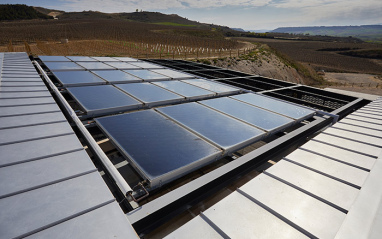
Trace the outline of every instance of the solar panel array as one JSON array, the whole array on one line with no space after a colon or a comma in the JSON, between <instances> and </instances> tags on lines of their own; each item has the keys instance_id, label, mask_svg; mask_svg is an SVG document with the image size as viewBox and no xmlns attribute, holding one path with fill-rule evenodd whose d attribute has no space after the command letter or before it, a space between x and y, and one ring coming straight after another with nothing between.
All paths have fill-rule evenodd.
<instances>
[{"instance_id":1,"label":"solar panel array","mask_svg":"<svg viewBox=\"0 0 382 239\"><path fill-rule=\"evenodd\" d=\"M189 72L200 77L223 83L256 92L276 98L321 110L331 112L336 110L355 100L355 97L330 92L294 83L288 81L293 80L285 78L286 79L281 80L255 75L248 74L232 70L223 69L208 65L180 60L157 60L147 60L153 63L188 73Z\"/></svg>"},{"instance_id":2,"label":"solar panel array","mask_svg":"<svg viewBox=\"0 0 382 239\"><path fill-rule=\"evenodd\" d=\"M272 134L280 131L315 114L313 110L252 93L243 94L243 89L193 75L150 63L129 58L79 57L52 57L39 57L58 82L74 100L83 113L82 118L94 118L97 125L127 159L140 175L150 183L151 188L155 188L174 180L201 167L231 154ZM76 67L64 69L69 64ZM61 62L65 67L58 67ZM227 74L222 70L221 74ZM50 69L53 63L54 68Z\"/></svg>"}]
</instances>

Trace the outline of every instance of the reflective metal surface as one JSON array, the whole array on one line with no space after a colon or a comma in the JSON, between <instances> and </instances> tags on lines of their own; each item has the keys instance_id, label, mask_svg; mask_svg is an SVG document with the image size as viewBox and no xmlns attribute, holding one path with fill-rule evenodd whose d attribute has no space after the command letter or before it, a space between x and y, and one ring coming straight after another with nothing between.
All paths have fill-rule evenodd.
<instances>
[{"instance_id":1,"label":"reflective metal surface","mask_svg":"<svg viewBox=\"0 0 382 239\"><path fill-rule=\"evenodd\" d=\"M231 97L247 103L272 111L277 113L282 114L295 119L301 119L314 114L316 112L315 111L304 108L284 102L257 94L247 93L248 94L243 94Z\"/></svg>"},{"instance_id":2,"label":"reflective metal surface","mask_svg":"<svg viewBox=\"0 0 382 239\"><path fill-rule=\"evenodd\" d=\"M22 82L14 81L5 81L4 78L1 82L0 80L0 85L4 87L15 87L32 86L45 86L41 79L38 81L26 81ZM9 79L8 77L7 79Z\"/></svg>"},{"instance_id":3,"label":"reflective metal surface","mask_svg":"<svg viewBox=\"0 0 382 239\"><path fill-rule=\"evenodd\" d=\"M35 105L25 106L7 107L3 107L0 111L0 116L9 116L24 115L29 114L44 113L55 112L59 112L61 111L57 105L55 104L49 104L45 105Z\"/></svg>"},{"instance_id":4,"label":"reflective metal surface","mask_svg":"<svg viewBox=\"0 0 382 239\"><path fill-rule=\"evenodd\" d=\"M265 132L228 116L222 114L197 103L188 103L179 105L165 107L156 109L160 112L168 116L178 122L182 125L223 149L228 153L233 152L250 144L258 140L264 136Z\"/></svg>"},{"instance_id":5,"label":"reflective metal surface","mask_svg":"<svg viewBox=\"0 0 382 239\"><path fill-rule=\"evenodd\" d=\"M277 180L264 174L261 174L240 188L240 190L247 194L248 196L257 200L282 216L288 220L302 228L318 238L334 238L344 219L346 214L312 197Z\"/></svg>"},{"instance_id":6,"label":"reflective metal surface","mask_svg":"<svg viewBox=\"0 0 382 239\"><path fill-rule=\"evenodd\" d=\"M85 172L97 171L84 150L64 154L58 155L25 163L13 165L12 167L0 167L0 180L7 183L0 184L0 197L9 196L11 194L20 193L28 189L37 187L52 183L58 180L63 180Z\"/></svg>"},{"instance_id":7,"label":"reflective metal surface","mask_svg":"<svg viewBox=\"0 0 382 239\"><path fill-rule=\"evenodd\" d=\"M46 86L20 86L16 87L8 86L10 87L2 86L0 84L0 92L26 92L43 91L47 91L47 90Z\"/></svg>"},{"instance_id":8,"label":"reflective metal surface","mask_svg":"<svg viewBox=\"0 0 382 239\"><path fill-rule=\"evenodd\" d=\"M220 98L201 101L200 103L210 107L243 121L267 131L272 131L287 127L294 121L289 118L255 107L239 101L226 97Z\"/></svg>"},{"instance_id":9,"label":"reflective metal surface","mask_svg":"<svg viewBox=\"0 0 382 239\"><path fill-rule=\"evenodd\" d=\"M78 140L73 140L75 136L73 134L67 135L47 138L30 141L23 142L4 145L0 145L0 151L1 155L9 155L1 159L0 166L4 166L26 162L34 160L68 152L75 150L79 150L83 149L82 145L80 144Z\"/></svg>"},{"instance_id":10,"label":"reflective metal surface","mask_svg":"<svg viewBox=\"0 0 382 239\"><path fill-rule=\"evenodd\" d=\"M130 239L139 238L125 216L121 213L121 209L116 201L115 202L81 215L68 221L65 221L52 227L50 227L44 230L31 235L25 238L47 238L64 239L70 236L72 239L77 238L128 238Z\"/></svg>"},{"instance_id":11,"label":"reflective metal surface","mask_svg":"<svg viewBox=\"0 0 382 239\"><path fill-rule=\"evenodd\" d=\"M49 91L47 90L45 91L25 92L0 92L0 99L4 99L21 98L27 98L44 97L50 97L51 95Z\"/></svg>"},{"instance_id":12,"label":"reflective metal surface","mask_svg":"<svg viewBox=\"0 0 382 239\"><path fill-rule=\"evenodd\" d=\"M168 119L153 110L147 110L114 116L104 117L96 119L97 123L101 128L112 140L123 154L127 156L133 165L143 176L151 181L151 186L153 187L162 185L217 159L222 154L220 150Z\"/></svg>"},{"instance_id":13,"label":"reflective metal surface","mask_svg":"<svg viewBox=\"0 0 382 239\"><path fill-rule=\"evenodd\" d=\"M165 81L153 82L153 85L154 84L169 90L185 97L190 100L201 99L214 96L216 94L215 93L195 86L179 81L173 80L175 81Z\"/></svg>"},{"instance_id":14,"label":"reflective metal surface","mask_svg":"<svg viewBox=\"0 0 382 239\"><path fill-rule=\"evenodd\" d=\"M67 87L74 86L95 85L102 84L106 84L106 82L97 76L88 71L65 71L61 72L54 72L54 74L62 85Z\"/></svg>"},{"instance_id":15,"label":"reflective metal surface","mask_svg":"<svg viewBox=\"0 0 382 239\"><path fill-rule=\"evenodd\" d=\"M59 71L76 70L85 70L84 68L73 62L44 62L44 63L50 70L51 71Z\"/></svg>"},{"instance_id":16,"label":"reflective metal surface","mask_svg":"<svg viewBox=\"0 0 382 239\"><path fill-rule=\"evenodd\" d=\"M2 77L2 81L6 81L19 82L42 82L42 79L40 77L36 76L37 77L21 77L17 78L13 77L8 78L6 77Z\"/></svg>"},{"instance_id":17,"label":"reflective metal surface","mask_svg":"<svg viewBox=\"0 0 382 239\"><path fill-rule=\"evenodd\" d=\"M180 227L170 234L167 236L163 238L168 239L188 239L203 238L217 239L221 239L225 238L223 237L216 231L204 220L199 216L194 218L188 222L184 225Z\"/></svg>"},{"instance_id":18,"label":"reflective metal surface","mask_svg":"<svg viewBox=\"0 0 382 239\"><path fill-rule=\"evenodd\" d=\"M315 141L310 141L299 148L309 150L318 153L324 156L330 157L341 161L367 169L371 169L372 168L374 164L376 159L372 157L361 154L354 152L341 148L334 146L322 143Z\"/></svg>"},{"instance_id":19,"label":"reflective metal surface","mask_svg":"<svg viewBox=\"0 0 382 239\"><path fill-rule=\"evenodd\" d=\"M29 126L6 129L0 130L0 145L13 143L31 140L40 138L51 137L57 135L70 134L74 134L71 128L67 122L60 122L58 123L53 123L41 125Z\"/></svg>"},{"instance_id":20,"label":"reflective metal surface","mask_svg":"<svg viewBox=\"0 0 382 239\"><path fill-rule=\"evenodd\" d=\"M111 85L101 85L99 86L73 87L67 89L70 94L74 97L81 106L87 113L87 115L92 116L114 112L132 109L139 109L143 104L139 102Z\"/></svg>"},{"instance_id":21,"label":"reflective metal surface","mask_svg":"<svg viewBox=\"0 0 382 239\"><path fill-rule=\"evenodd\" d=\"M61 112L55 112L51 113L46 113L38 114L24 115L12 116L4 117L0 117L0 129L15 127L25 126L30 125L35 125L48 123L55 122L66 122L66 120L64 116Z\"/></svg>"},{"instance_id":22,"label":"reflective metal surface","mask_svg":"<svg viewBox=\"0 0 382 239\"><path fill-rule=\"evenodd\" d=\"M214 223L214 224L231 238L292 238L290 239L299 238L307 238L303 234L284 222L238 192L234 192L204 212L204 215Z\"/></svg>"},{"instance_id":23,"label":"reflective metal surface","mask_svg":"<svg viewBox=\"0 0 382 239\"><path fill-rule=\"evenodd\" d=\"M321 142L326 143L333 145L338 145L342 148L349 149L350 151L354 151L362 153L367 155L371 155L376 157L379 155L380 149L381 148L377 147L347 139L330 135L320 134L313 139Z\"/></svg>"},{"instance_id":24,"label":"reflective metal surface","mask_svg":"<svg viewBox=\"0 0 382 239\"><path fill-rule=\"evenodd\" d=\"M183 82L194 85L201 88L215 92L219 94L220 95L232 94L240 92L240 90L236 88L231 87L214 82L201 79L193 79L191 80L183 80Z\"/></svg>"},{"instance_id":25,"label":"reflective metal surface","mask_svg":"<svg viewBox=\"0 0 382 239\"><path fill-rule=\"evenodd\" d=\"M96 70L98 71L93 71L93 73L99 76L105 80L111 83L125 83L142 82L142 79L138 78L119 70L107 70L101 71L103 70Z\"/></svg>"},{"instance_id":26,"label":"reflective metal surface","mask_svg":"<svg viewBox=\"0 0 382 239\"><path fill-rule=\"evenodd\" d=\"M175 94L164 89L149 83L133 83L131 84L122 84L114 85L117 87L138 99L146 105L150 107L178 102L184 100L184 97Z\"/></svg>"},{"instance_id":27,"label":"reflective metal surface","mask_svg":"<svg viewBox=\"0 0 382 239\"><path fill-rule=\"evenodd\" d=\"M0 99L0 107L21 106L30 105L55 104L57 104L56 103L53 98L49 97L40 97L38 98L30 98L12 99ZM1 111L1 107L0 109Z\"/></svg>"},{"instance_id":28,"label":"reflective metal surface","mask_svg":"<svg viewBox=\"0 0 382 239\"><path fill-rule=\"evenodd\" d=\"M283 180L327 201L348 211L356 198L360 190L343 183L308 169L302 167L284 160L281 160L275 165L268 169L267 172Z\"/></svg>"},{"instance_id":29,"label":"reflective metal surface","mask_svg":"<svg viewBox=\"0 0 382 239\"><path fill-rule=\"evenodd\" d=\"M3 238L8 238L23 237L24 233L27 235L36 230L39 231L44 229L51 224L67 220L74 215L82 214L95 207L99 207L107 202L111 203L114 199L106 187L98 172L93 173L67 180L58 184L54 184L34 190L1 199L0 202L0 229Z\"/></svg>"},{"instance_id":30,"label":"reflective metal surface","mask_svg":"<svg viewBox=\"0 0 382 239\"><path fill-rule=\"evenodd\" d=\"M63 62L68 61L66 62L70 61L69 59L63 56L39 56L41 55L37 56L44 62Z\"/></svg>"},{"instance_id":31,"label":"reflective metal surface","mask_svg":"<svg viewBox=\"0 0 382 239\"><path fill-rule=\"evenodd\" d=\"M132 75L140 78L146 81L163 80L169 80L170 78L154 72L147 70L123 70L126 72Z\"/></svg>"},{"instance_id":32,"label":"reflective metal surface","mask_svg":"<svg viewBox=\"0 0 382 239\"><path fill-rule=\"evenodd\" d=\"M369 172L335 161L330 159L316 154L299 149L297 149L292 153L287 156L286 155L286 159L300 164L326 174L354 185L361 187L365 180Z\"/></svg>"}]
</instances>

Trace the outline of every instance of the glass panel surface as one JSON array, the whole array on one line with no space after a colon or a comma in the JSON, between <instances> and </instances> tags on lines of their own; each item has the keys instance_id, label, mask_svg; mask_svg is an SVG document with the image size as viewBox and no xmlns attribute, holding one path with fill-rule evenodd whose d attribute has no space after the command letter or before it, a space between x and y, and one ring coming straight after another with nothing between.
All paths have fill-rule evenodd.
<instances>
[{"instance_id":1,"label":"glass panel surface","mask_svg":"<svg viewBox=\"0 0 382 239\"><path fill-rule=\"evenodd\" d=\"M142 79L147 81L154 80L169 80L170 78L154 72L147 70L126 70L124 71L130 74L138 77Z\"/></svg>"},{"instance_id":2,"label":"glass panel surface","mask_svg":"<svg viewBox=\"0 0 382 239\"><path fill-rule=\"evenodd\" d=\"M78 64L86 69L91 70L113 70L114 68L101 62L77 62L77 64Z\"/></svg>"},{"instance_id":3,"label":"glass panel surface","mask_svg":"<svg viewBox=\"0 0 382 239\"><path fill-rule=\"evenodd\" d=\"M224 85L214 82L201 79L192 79L190 80L183 80L183 82L190 84L206 89L220 94L221 93L233 93L238 92L241 90Z\"/></svg>"},{"instance_id":4,"label":"glass panel surface","mask_svg":"<svg viewBox=\"0 0 382 239\"><path fill-rule=\"evenodd\" d=\"M149 83L133 83L131 84L122 84L114 85L117 87L140 100L146 104L150 106L162 104L167 103L178 102L184 99L182 96L177 95L159 87Z\"/></svg>"},{"instance_id":5,"label":"glass panel surface","mask_svg":"<svg viewBox=\"0 0 382 239\"><path fill-rule=\"evenodd\" d=\"M116 88L111 85L100 85L98 86L91 86L79 87L67 88L68 92L73 96L84 109L88 114L97 113L106 113L101 110L107 109L114 109L117 111L121 110L121 108L126 109L139 109L143 104L139 102ZM100 112L95 112L98 110ZM110 110L106 112L111 112Z\"/></svg>"},{"instance_id":6,"label":"glass panel surface","mask_svg":"<svg viewBox=\"0 0 382 239\"><path fill-rule=\"evenodd\" d=\"M122 62L116 61L118 62L107 62L107 64L115 68L123 70L136 69L141 69L140 67L136 66L133 65L126 62Z\"/></svg>"},{"instance_id":7,"label":"glass panel surface","mask_svg":"<svg viewBox=\"0 0 382 239\"><path fill-rule=\"evenodd\" d=\"M97 60L97 61L106 62L118 62L118 60L110 57L91 57L93 58Z\"/></svg>"},{"instance_id":8,"label":"glass panel surface","mask_svg":"<svg viewBox=\"0 0 382 239\"><path fill-rule=\"evenodd\" d=\"M265 133L265 132L228 116L222 114L197 103L186 103L188 104L183 104L159 108L157 110L163 113L186 127L219 146L220 147L225 150L230 151L238 149L250 144L262 137Z\"/></svg>"},{"instance_id":9,"label":"glass panel surface","mask_svg":"<svg viewBox=\"0 0 382 239\"><path fill-rule=\"evenodd\" d=\"M235 96L232 96L232 98L263 108L277 113L282 114L295 119L298 119L306 117L315 113L315 111L311 110L291 104L277 100L267 97L256 94L249 93L247 94L243 94Z\"/></svg>"},{"instance_id":10,"label":"glass panel surface","mask_svg":"<svg viewBox=\"0 0 382 239\"><path fill-rule=\"evenodd\" d=\"M52 61L61 62L66 61L66 62L70 61L69 59L63 56L38 56L43 62L47 62Z\"/></svg>"},{"instance_id":11,"label":"glass panel surface","mask_svg":"<svg viewBox=\"0 0 382 239\"><path fill-rule=\"evenodd\" d=\"M133 61L141 61L139 60L134 58L126 57L112 57L120 61L128 62Z\"/></svg>"},{"instance_id":12,"label":"glass panel surface","mask_svg":"<svg viewBox=\"0 0 382 239\"><path fill-rule=\"evenodd\" d=\"M135 62L131 62L131 64L132 64L139 67L146 69L158 69L163 68L165 67L161 66L145 62L141 61L137 62L139 61Z\"/></svg>"},{"instance_id":13,"label":"glass panel surface","mask_svg":"<svg viewBox=\"0 0 382 239\"><path fill-rule=\"evenodd\" d=\"M96 60L90 57L84 56L68 56L66 57L73 61L78 62L84 61L85 62L94 62L92 61L96 62Z\"/></svg>"},{"instance_id":14,"label":"glass panel surface","mask_svg":"<svg viewBox=\"0 0 382 239\"><path fill-rule=\"evenodd\" d=\"M97 76L88 71L65 71L61 72L54 72L54 74L64 87L65 86L84 85L105 84L106 82Z\"/></svg>"},{"instance_id":15,"label":"glass panel surface","mask_svg":"<svg viewBox=\"0 0 382 239\"><path fill-rule=\"evenodd\" d=\"M215 159L220 156L221 152L220 150L168 119L153 110L146 110L121 115L98 118L96 122L126 156L131 160L133 165L138 169L142 175L150 180L157 178L157 182L165 183L197 168L205 161L210 161ZM181 173L176 171L183 168ZM187 170L183 169L188 166Z\"/></svg>"},{"instance_id":16,"label":"glass panel surface","mask_svg":"<svg viewBox=\"0 0 382 239\"><path fill-rule=\"evenodd\" d=\"M74 70L85 70L84 68L80 66L73 62L45 62L45 65L52 71L57 71Z\"/></svg>"},{"instance_id":17,"label":"glass panel surface","mask_svg":"<svg viewBox=\"0 0 382 239\"><path fill-rule=\"evenodd\" d=\"M195 78L195 76L181 72L170 69L158 69L156 70L152 70L152 71L169 77L175 79L182 79L191 78Z\"/></svg>"},{"instance_id":18,"label":"glass panel surface","mask_svg":"<svg viewBox=\"0 0 382 239\"><path fill-rule=\"evenodd\" d=\"M231 116L255 126L263 129L267 131L272 131L290 124L294 121L289 118L264 110L230 98L224 97L225 98L220 98L202 101L198 102L208 106Z\"/></svg>"},{"instance_id":19,"label":"glass panel surface","mask_svg":"<svg viewBox=\"0 0 382 239\"><path fill-rule=\"evenodd\" d=\"M91 71L95 74L99 76L105 80L111 83L127 83L138 82L142 82L142 79L135 77L129 74L119 70L103 70L97 71L99 70L95 71Z\"/></svg>"},{"instance_id":20,"label":"glass panel surface","mask_svg":"<svg viewBox=\"0 0 382 239\"><path fill-rule=\"evenodd\" d=\"M195 86L178 81L174 80L176 81L165 81L155 82L151 83L167 89L176 93L184 96L188 98L192 98L200 96L201 98L202 96L207 97L213 96L216 94L215 93Z\"/></svg>"}]
</instances>

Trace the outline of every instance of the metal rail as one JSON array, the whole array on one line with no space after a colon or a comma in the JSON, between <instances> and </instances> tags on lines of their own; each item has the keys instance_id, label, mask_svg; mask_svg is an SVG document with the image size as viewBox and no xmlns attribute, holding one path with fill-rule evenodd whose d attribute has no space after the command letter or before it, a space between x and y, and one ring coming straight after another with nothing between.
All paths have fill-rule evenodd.
<instances>
[{"instance_id":1,"label":"metal rail","mask_svg":"<svg viewBox=\"0 0 382 239\"><path fill-rule=\"evenodd\" d=\"M59 100L62 105L65 109L67 114L69 115L84 137L89 145L89 147L92 151L100 160L104 167L111 176L122 193L123 193L125 197L133 191L119 172L114 166L110 160L102 150L86 128L73 110L61 94L58 89L53 83L42 68L37 61L32 61L33 63L38 69L48 84Z\"/></svg>"}]
</instances>

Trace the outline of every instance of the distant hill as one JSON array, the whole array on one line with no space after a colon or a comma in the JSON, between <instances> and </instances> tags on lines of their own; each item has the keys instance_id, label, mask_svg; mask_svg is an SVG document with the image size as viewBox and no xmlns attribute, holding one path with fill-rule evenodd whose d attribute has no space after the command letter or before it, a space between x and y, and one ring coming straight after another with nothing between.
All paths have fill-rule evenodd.
<instances>
[{"instance_id":1,"label":"distant hill","mask_svg":"<svg viewBox=\"0 0 382 239\"><path fill-rule=\"evenodd\" d=\"M28 6L26 5L18 4L10 5L12 4L8 4L4 5L0 5L0 21L7 20L16 20L37 19L51 19L54 18L38 11L33 7Z\"/></svg>"},{"instance_id":2,"label":"distant hill","mask_svg":"<svg viewBox=\"0 0 382 239\"><path fill-rule=\"evenodd\" d=\"M362 25L360 26L336 26L304 27L281 27L274 30L272 32L283 33L300 34L319 35L326 36L324 35L331 36L348 37L350 36L359 38L365 41L373 41L382 42L382 25Z\"/></svg>"},{"instance_id":3,"label":"distant hill","mask_svg":"<svg viewBox=\"0 0 382 239\"><path fill-rule=\"evenodd\" d=\"M246 32L244 29L240 28L230 28L236 31L245 32Z\"/></svg>"}]
</instances>

